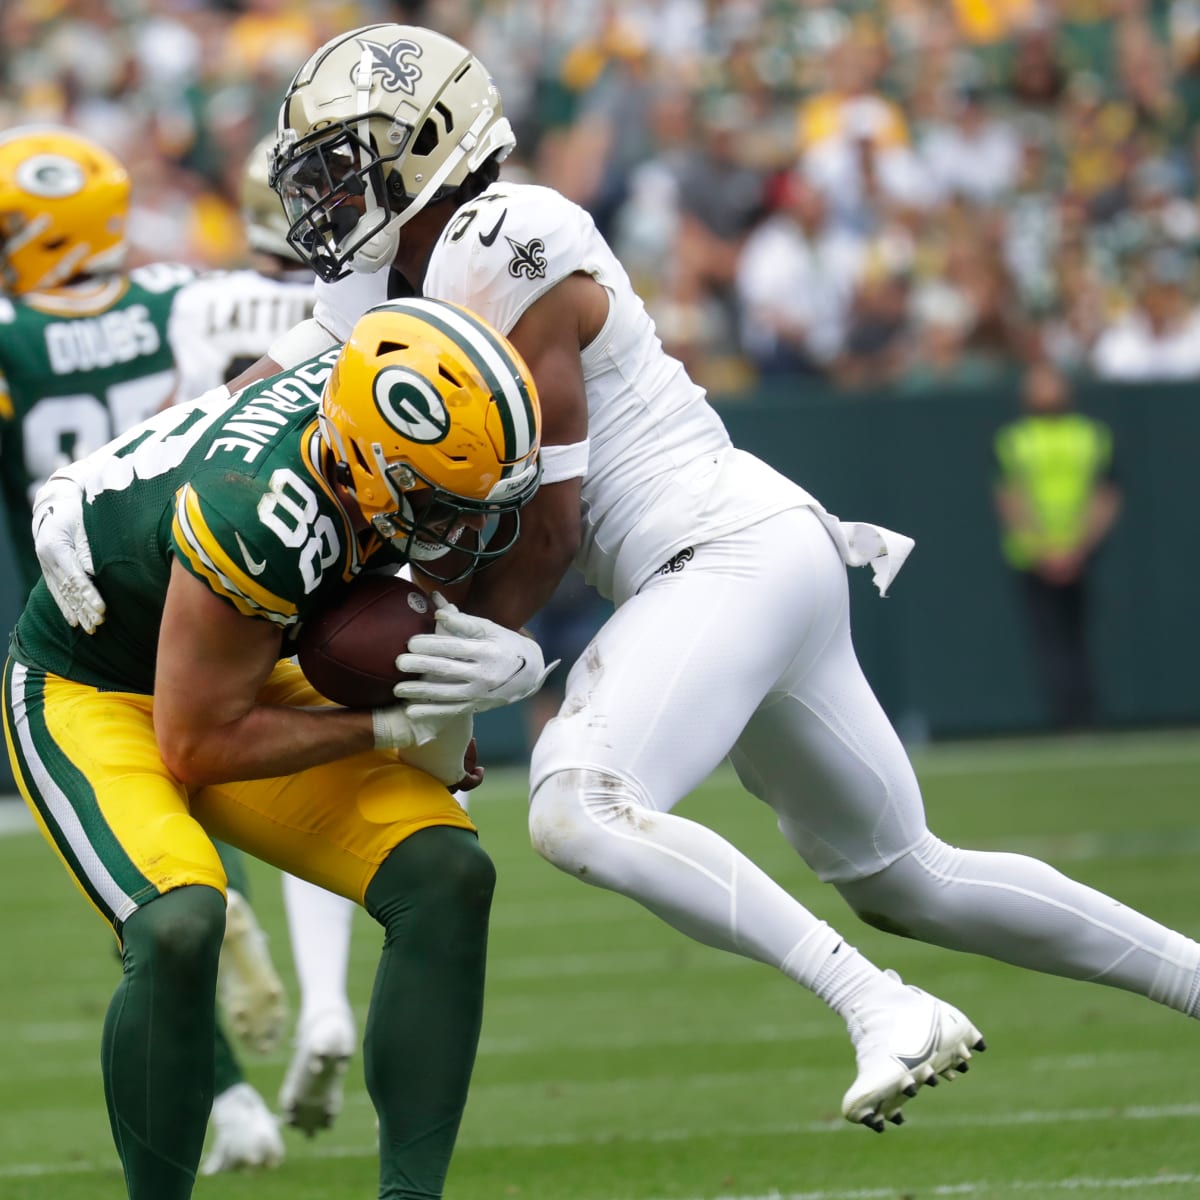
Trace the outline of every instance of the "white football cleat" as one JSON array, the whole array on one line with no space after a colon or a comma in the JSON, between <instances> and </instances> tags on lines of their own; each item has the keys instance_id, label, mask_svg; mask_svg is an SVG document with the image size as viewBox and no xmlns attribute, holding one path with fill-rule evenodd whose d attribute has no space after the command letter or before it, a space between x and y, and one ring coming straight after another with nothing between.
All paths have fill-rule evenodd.
<instances>
[{"instance_id":1,"label":"white football cleat","mask_svg":"<svg viewBox=\"0 0 1200 1200\"><path fill-rule=\"evenodd\" d=\"M966 1073L973 1052L987 1049L979 1030L957 1009L915 987L903 985L898 975L891 970L884 972L889 984L872 987L847 1014L847 1023L855 1048L859 1075L843 1098L842 1111L847 1120L883 1133L885 1120L902 1125L901 1105L916 1094L921 1083L936 1087L940 1079L952 1080L956 1073Z\"/></svg>"},{"instance_id":2,"label":"white football cleat","mask_svg":"<svg viewBox=\"0 0 1200 1200\"><path fill-rule=\"evenodd\" d=\"M319 1130L330 1127L341 1110L343 1101L343 1077L357 1040L352 1016L347 1011L328 1010L307 1021L297 1032L295 1049L279 1092L279 1104L285 1123L311 1137Z\"/></svg>"},{"instance_id":3,"label":"white football cleat","mask_svg":"<svg viewBox=\"0 0 1200 1200\"><path fill-rule=\"evenodd\" d=\"M241 1082L225 1090L214 1099L210 1120L213 1137L211 1148L201 1168L201 1175L209 1176L226 1171L276 1167L283 1162L285 1151L277 1117L270 1111L262 1097L249 1083Z\"/></svg>"},{"instance_id":4,"label":"white football cleat","mask_svg":"<svg viewBox=\"0 0 1200 1200\"><path fill-rule=\"evenodd\" d=\"M218 995L222 1012L230 1028L247 1049L259 1054L269 1054L280 1042L287 1023L288 1011L285 990L271 958L267 939L246 899L234 889L228 889L226 929L221 949L218 972Z\"/></svg>"}]
</instances>

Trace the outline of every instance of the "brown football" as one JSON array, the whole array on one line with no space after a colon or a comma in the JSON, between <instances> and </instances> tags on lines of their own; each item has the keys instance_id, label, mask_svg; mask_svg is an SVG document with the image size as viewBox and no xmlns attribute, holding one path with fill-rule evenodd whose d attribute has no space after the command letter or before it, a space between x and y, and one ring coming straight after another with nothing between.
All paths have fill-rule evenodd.
<instances>
[{"instance_id":1,"label":"brown football","mask_svg":"<svg viewBox=\"0 0 1200 1200\"><path fill-rule=\"evenodd\" d=\"M411 636L432 631L435 627L433 603L422 590L407 580L390 575L368 574L355 578L333 604L303 624L296 638L296 653L300 667L308 680L322 695L335 702L353 708L375 708L396 704L392 689L397 682L412 677L396 669L395 658L406 650Z\"/></svg>"}]
</instances>

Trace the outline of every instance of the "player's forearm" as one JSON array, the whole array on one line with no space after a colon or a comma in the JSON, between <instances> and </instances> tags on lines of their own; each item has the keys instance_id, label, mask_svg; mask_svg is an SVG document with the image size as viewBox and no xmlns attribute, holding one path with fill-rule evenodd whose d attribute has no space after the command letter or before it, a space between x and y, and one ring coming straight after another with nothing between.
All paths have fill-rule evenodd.
<instances>
[{"instance_id":1,"label":"player's forearm","mask_svg":"<svg viewBox=\"0 0 1200 1200\"><path fill-rule=\"evenodd\" d=\"M547 548L537 550L519 544L515 549L474 578L464 605L466 610L514 630L522 629L533 615L540 610L549 599L572 561L572 554Z\"/></svg>"},{"instance_id":2,"label":"player's forearm","mask_svg":"<svg viewBox=\"0 0 1200 1200\"><path fill-rule=\"evenodd\" d=\"M159 745L165 764L184 786L198 787L234 781L290 775L306 769L372 749L375 744L371 712L329 708L309 709L258 705L239 718L224 725L158 730Z\"/></svg>"}]
</instances>

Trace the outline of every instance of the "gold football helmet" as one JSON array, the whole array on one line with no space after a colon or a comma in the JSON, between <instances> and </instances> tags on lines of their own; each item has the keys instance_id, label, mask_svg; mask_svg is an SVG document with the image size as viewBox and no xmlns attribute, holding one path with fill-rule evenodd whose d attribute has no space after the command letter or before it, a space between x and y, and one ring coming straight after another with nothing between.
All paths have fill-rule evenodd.
<instances>
[{"instance_id":1,"label":"gold football helmet","mask_svg":"<svg viewBox=\"0 0 1200 1200\"><path fill-rule=\"evenodd\" d=\"M471 312L454 304L426 299L404 299L373 307L356 323L333 368L318 413L322 437L332 454L335 479L352 494L364 517L423 572L444 583L456 582L509 550L519 534L519 509L533 496L540 482L540 410L533 378L518 352L500 333Z\"/></svg>"},{"instance_id":2,"label":"gold football helmet","mask_svg":"<svg viewBox=\"0 0 1200 1200\"><path fill-rule=\"evenodd\" d=\"M119 270L126 250L125 231L131 192L130 178L121 163L107 150L71 129L52 127L18 127L0 135L0 287L14 295L54 288L82 275Z\"/></svg>"},{"instance_id":3,"label":"gold football helmet","mask_svg":"<svg viewBox=\"0 0 1200 1200\"><path fill-rule=\"evenodd\" d=\"M370 272L392 264L402 226L430 203L446 197L488 159L504 160L516 143L494 83L478 59L455 41L425 28L395 24L380 24L359 28L330 40L310 57L291 82L281 109L270 181L283 202L290 224L289 240L326 282L343 276L351 269Z\"/></svg>"},{"instance_id":4,"label":"gold football helmet","mask_svg":"<svg viewBox=\"0 0 1200 1200\"><path fill-rule=\"evenodd\" d=\"M279 197L271 187L269 180L269 159L275 143L274 134L268 134L259 141L250 153L244 166L239 189L240 212L247 242L251 249L260 253L298 262L304 261L287 239L290 225Z\"/></svg>"}]
</instances>

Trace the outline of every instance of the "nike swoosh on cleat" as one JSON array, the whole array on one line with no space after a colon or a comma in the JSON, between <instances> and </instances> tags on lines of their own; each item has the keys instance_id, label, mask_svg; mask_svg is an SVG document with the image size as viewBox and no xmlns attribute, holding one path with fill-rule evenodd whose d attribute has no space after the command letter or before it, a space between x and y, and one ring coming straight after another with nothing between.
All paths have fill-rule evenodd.
<instances>
[{"instance_id":1,"label":"nike swoosh on cleat","mask_svg":"<svg viewBox=\"0 0 1200 1200\"><path fill-rule=\"evenodd\" d=\"M480 232L479 239L482 245L489 248L495 241L503 224L507 214L507 209L505 209L493 228L487 234Z\"/></svg>"},{"instance_id":2,"label":"nike swoosh on cleat","mask_svg":"<svg viewBox=\"0 0 1200 1200\"><path fill-rule=\"evenodd\" d=\"M893 1056L895 1060L909 1070L913 1070L920 1066L932 1057L936 1044L937 1032L936 1028L931 1030L924 1048L913 1056L897 1054Z\"/></svg>"},{"instance_id":3,"label":"nike swoosh on cleat","mask_svg":"<svg viewBox=\"0 0 1200 1200\"><path fill-rule=\"evenodd\" d=\"M262 574L267 565L266 560L257 560L253 558L239 533L235 533L235 538L248 571L254 576Z\"/></svg>"}]
</instances>

